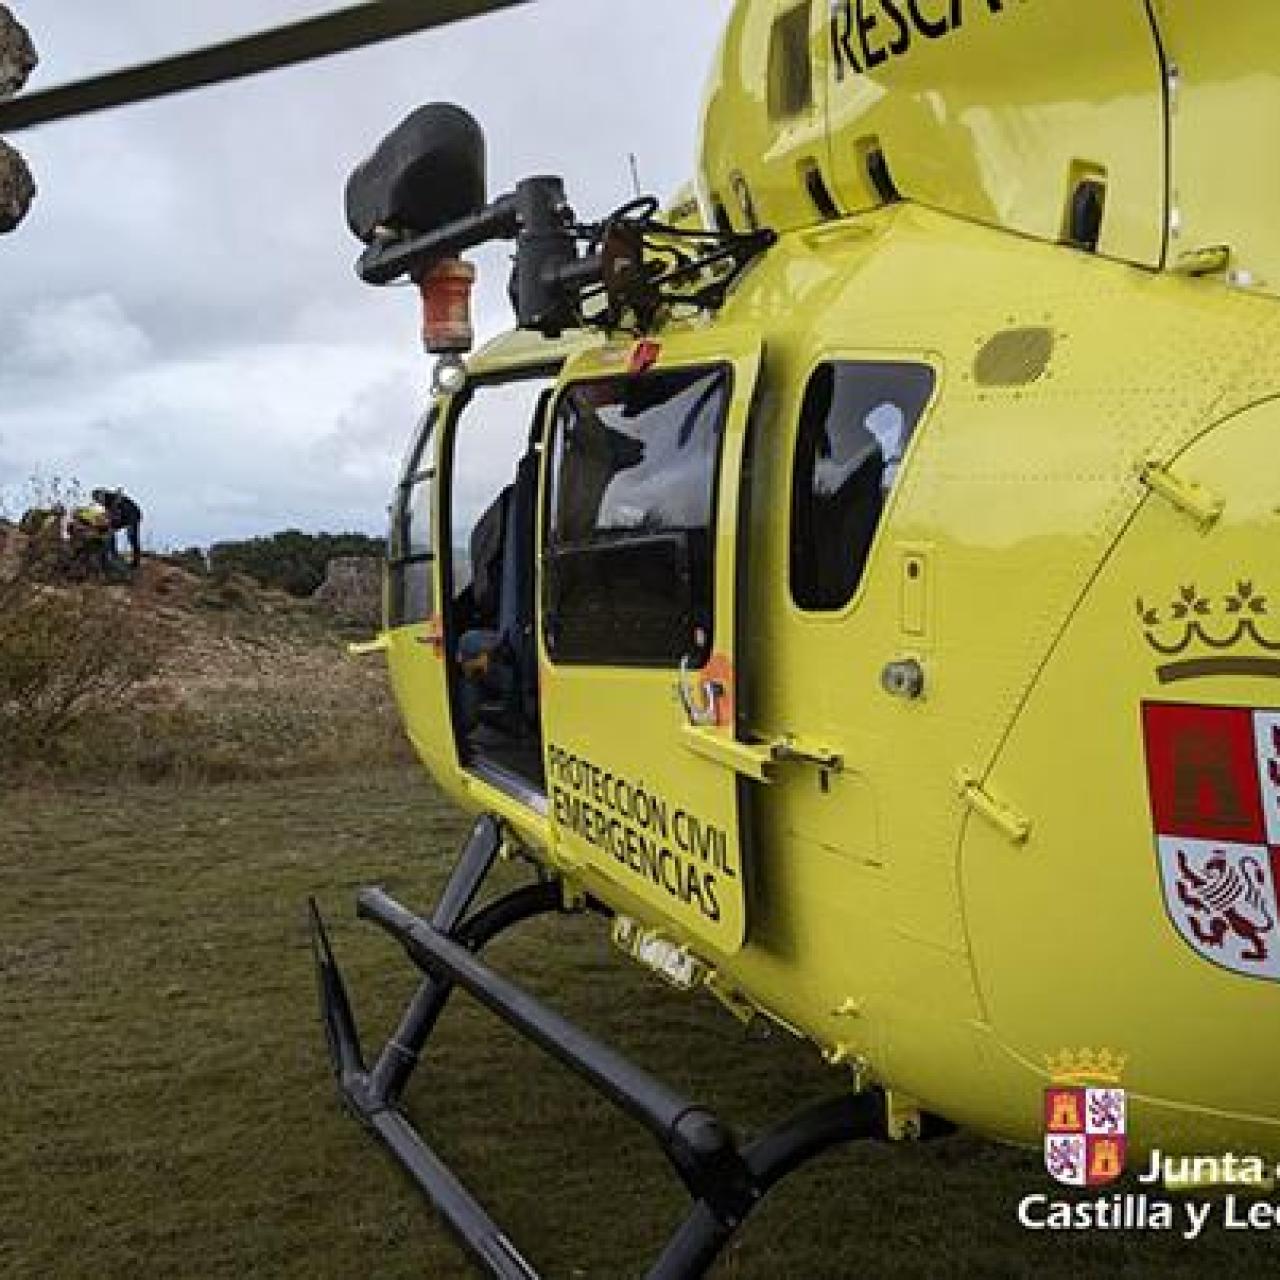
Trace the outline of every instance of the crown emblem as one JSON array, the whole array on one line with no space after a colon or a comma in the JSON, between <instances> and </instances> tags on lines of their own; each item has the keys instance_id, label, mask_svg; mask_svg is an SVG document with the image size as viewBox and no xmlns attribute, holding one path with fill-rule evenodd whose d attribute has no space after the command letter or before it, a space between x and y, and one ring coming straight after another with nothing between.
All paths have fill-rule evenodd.
<instances>
[{"instance_id":1,"label":"crown emblem","mask_svg":"<svg viewBox=\"0 0 1280 1280\"><path fill-rule=\"evenodd\" d=\"M1045 1063L1050 1077L1056 1085L1119 1085L1128 1061L1128 1056L1104 1048L1098 1051L1083 1048L1078 1050L1065 1049L1059 1053L1045 1056Z\"/></svg>"},{"instance_id":2,"label":"crown emblem","mask_svg":"<svg viewBox=\"0 0 1280 1280\"><path fill-rule=\"evenodd\" d=\"M1163 683L1202 676L1251 674L1280 675L1280 625L1273 626L1268 596L1259 591L1253 581L1240 579L1232 592L1220 597L1207 594L1194 584L1183 585L1168 605L1152 605L1142 597L1135 604L1147 647L1166 661L1156 672Z\"/></svg>"}]
</instances>

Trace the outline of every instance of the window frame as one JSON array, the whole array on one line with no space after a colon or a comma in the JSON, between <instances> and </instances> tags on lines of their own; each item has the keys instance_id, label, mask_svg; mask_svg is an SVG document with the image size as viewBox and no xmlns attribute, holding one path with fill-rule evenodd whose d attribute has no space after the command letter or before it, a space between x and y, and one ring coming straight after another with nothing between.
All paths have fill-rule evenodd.
<instances>
[{"instance_id":1,"label":"window frame","mask_svg":"<svg viewBox=\"0 0 1280 1280\"><path fill-rule=\"evenodd\" d=\"M544 440L543 478L538 541L538 621L539 645L543 658L555 668L609 671L679 671L681 661L664 659L619 661L566 660L555 657L547 645L545 593L549 578L548 561L551 551L553 476L561 410L567 397L577 388L671 374L685 375L692 381L704 375L719 374L724 382L724 408L718 427L710 497L708 526L707 626L708 636L703 649L692 655L697 666L704 665L716 651L719 622L716 605L719 563L721 500L726 439L736 391L736 367L731 359L706 359L688 363L657 364L637 375L618 370L576 378L561 385L548 408L548 430ZM626 542L626 537L609 540L608 546ZM652 531L638 534L636 539L654 536Z\"/></svg>"},{"instance_id":2,"label":"window frame","mask_svg":"<svg viewBox=\"0 0 1280 1280\"><path fill-rule=\"evenodd\" d=\"M433 567L436 558L437 532L435 526L437 469L434 464L434 447L441 420L440 403L437 399L423 414L416 429L396 485L389 524L386 561L388 575L385 624L389 631L429 622L438 612ZM409 615L407 589L410 572L417 566L426 566L427 580L426 607L421 617ZM415 514L415 495L426 493L425 511L421 513L429 535L430 550L412 555L409 533Z\"/></svg>"},{"instance_id":3,"label":"window frame","mask_svg":"<svg viewBox=\"0 0 1280 1280\"><path fill-rule=\"evenodd\" d=\"M885 530L894 519L904 491L915 472L914 459L941 393L944 375L942 363L935 354L917 351L859 351L854 353L838 350L822 352L808 365L791 410L792 431L789 442L785 492L787 496L785 573L787 606L792 614L810 623L838 623L848 620L860 607L881 556ZM909 440L898 467L897 478L888 493L865 557L856 587L847 601L840 606L828 609L805 607L796 598L792 570L796 524L795 497L804 409L811 385L821 368L832 365L857 366L901 365L929 370L933 378L929 393L909 434Z\"/></svg>"},{"instance_id":4,"label":"window frame","mask_svg":"<svg viewBox=\"0 0 1280 1280\"><path fill-rule=\"evenodd\" d=\"M564 359L554 359L469 377L464 388L450 397L446 413L442 416L437 487L438 535L448 535L441 540L448 543L448 553L441 563L440 584L442 601L441 610L446 616L446 625L451 627L456 596L455 589L452 540L454 515L453 488L459 421L481 388L545 379L550 384L541 394L551 393L548 403L542 407L543 427L538 444L539 451L545 451L547 415L558 401L557 383L564 366ZM451 646L456 645L457 637L451 637ZM535 562L535 572L541 567Z\"/></svg>"}]
</instances>

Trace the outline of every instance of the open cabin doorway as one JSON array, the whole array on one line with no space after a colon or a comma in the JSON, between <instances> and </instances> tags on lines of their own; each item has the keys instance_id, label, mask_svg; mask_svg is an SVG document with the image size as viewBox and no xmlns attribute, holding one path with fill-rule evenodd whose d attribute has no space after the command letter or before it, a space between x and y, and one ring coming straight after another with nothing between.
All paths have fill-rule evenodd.
<instances>
[{"instance_id":1,"label":"open cabin doorway","mask_svg":"<svg viewBox=\"0 0 1280 1280\"><path fill-rule=\"evenodd\" d=\"M543 367L496 378L478 379L452 401L443 453L445 638L449 660L450 701L458 753L464 766L534 808L545 809L545 783L540 726L536 631L536 538L540 463L545 414L557 370Z\"/></svg>"}]
</instances>

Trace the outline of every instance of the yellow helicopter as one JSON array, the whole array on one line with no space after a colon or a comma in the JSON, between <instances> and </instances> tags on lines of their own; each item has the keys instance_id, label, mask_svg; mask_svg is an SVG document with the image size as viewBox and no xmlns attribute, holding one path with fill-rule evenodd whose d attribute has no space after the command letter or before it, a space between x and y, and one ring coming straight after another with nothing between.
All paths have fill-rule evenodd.
<instances>
[{"instance_id":1,"label":"yellow helicopter","mask_svg":"<svg viewBox=\"0 0 1280 1280\"><path fill-rule=\"evenodd\" d=\"M1044 1150L1048 1172L1070 1187L1105 1187L1150 1155L1280 1154L1280 462L1279 169L1267 160L1280 138L1280 10L1260 0L1188 7L1157 0L740 0L711 77L693 199L635 202L596 222L579 221L558 178L536 176L489 200L479 126L460 108L436 104L409 116L351 177L346 204L368 283L415 282L439 392L412 440L394 497L383 633L364 650L385 655L410 737L430 773L477 821L443 897L425 916L370 888L357 909L401 943L424 977L389 1044L368 1061L319 912L312 911L323 1017L341 1093L494 1276L530 1277L531 1264L406 1119L399 1099L453 991L460 987L649 1128L695 1202L649 1274L702 1275L771 1186L823 1150L856 1139L922 1140L956 1126ZM568 1022L478 957L488 940L534 915L597 912L622 952L682 992L709 991L742 1020L763 1019L817 1045L832 1066L833 1097L744 1146L716 1117ZM470 356L467 249L512 241L514 330ZM478 905L495 859L515 851L536 866L529 886Z\"/></svg>"}]
</instances>

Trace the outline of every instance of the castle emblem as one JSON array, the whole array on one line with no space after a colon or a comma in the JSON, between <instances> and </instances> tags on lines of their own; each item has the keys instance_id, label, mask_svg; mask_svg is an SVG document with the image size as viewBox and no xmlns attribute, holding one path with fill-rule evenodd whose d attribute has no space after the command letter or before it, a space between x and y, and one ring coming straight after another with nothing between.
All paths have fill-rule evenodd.
<instances>
[{"instance_id":1,"label":"castle emblem","mask_svg":"<svg viewBox=\"0 0 1280 1280\"><path fill-rule=\"evenodd\" d=\"M1166 909L1180 936L1202 957L1233 972L1280 982L1280 711L1147 703L1142 712L1156 848Z\"/></svg>"}]
</instances>

